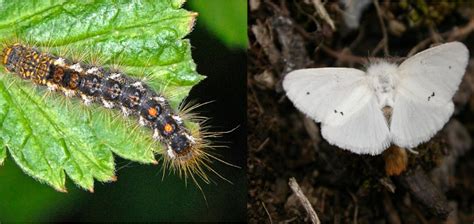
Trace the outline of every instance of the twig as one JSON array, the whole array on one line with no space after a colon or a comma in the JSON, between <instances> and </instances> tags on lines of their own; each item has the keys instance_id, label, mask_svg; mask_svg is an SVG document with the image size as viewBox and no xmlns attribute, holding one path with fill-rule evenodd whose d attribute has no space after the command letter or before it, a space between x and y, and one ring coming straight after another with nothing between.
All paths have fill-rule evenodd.
<instances>
[{"instance_id":1,"label":"twig","mask_svg":"<svg viewBox=\"0 0 474 224\"><path fill-rule=\"evenodd\" d=\"M354 210L353 219L353 223L356 224L358 223L358 209L359 209L357 197L351 192L349 190L348 192L352 199L354 203Z\"/></svg>"},{"instance_id":2,"label":"twig","mask_svg":"<svg viewBox=\"0 0 474 224\"><path fill-rule=\"evenodd\" d=\"M366 64L368 63L368 59L364 57L356 56L351 54L347 54L342 52L339 52L335 51L324 45L321 45L321 49L326 53L331 56L337 59L341 62L357 63L360 64Z\"/></svg>"},{"instance_id":3,"label":"twig","mask_svg":"<svg viewBox=\"0 0 474 224\"><path fill-rule=\"evenodd\" d=\"M472 32L474 31L474 18L470 20L468 24L463 27L459 28L454 28L447 36L447 40L450 41L456 40L464 38Z\"/></svg>"},{"instance_id":4,"label":"twig","mask_svg":"<svg viewBox=\"0 0 474 224\"><path fill-rule=\"evenodd\" d=\"M387 221L391 224L400 224L402 223L399 215L393 204L389 194L386 192L385 191L383 202L384 207L387 214Z\"/></svg>"},{"instance_id":5,"label":"twig","mask_svg":"<svg viewBox=\"0 0 474 224\"><path fill-rule=\"evenodd\" d=\"M360 28L361 27L358 32L359 32L357 36L354 40L349 46L349 49L353 50L363 39L365 36L366 31L365 26L366 28L365 24L363 27L361 24Z\"/></svg>"},{"instance_id":6,"label":"twig","mask_svg":"<svg viewBox=\"0 0 474 224\"><path fill-rule=\"evenodd\" d=\"M298 11L305 15L311 20L313 21L317 28L316 30L319 31L321 30L321 26L318 21L313 15L308 13L301 8L300 4L296 3L295 6ZM304 35L303 35L306 39L309 36L304 28L297 24L295 24L295 28L299 29L299 31L303 31Z\"/></svg>"},{"instance_id":7,"label":"twig","mask_svg":"<svg viewBox=\"0 0 474 224\"><path fill-rule=\"evenodd\" d=\"M445 38L448 42L452 41L459 40L466 37L469 34L474 31L474 19L471 19L468 24L460 28L454 28L454 29L444 33L440 34L441 38ZM433 36L434 35L429 35L431 36L421 41L410 50L407 56L409 57L413 55L422 49L426 48L430 43L434 41Z\"/></svg>"},{"instance_id":8,"label":"twig","mask_svg":"<svg viewBox=\"0 0 474 224\"><path fill-rule=\"evenodd\" d=\"M382 177L384 178L380 178L379 181L380 184L385 187L386 190L391 193L395 193L396 187L395 185L389 177Z\"/></svg>"},{"instance_id":9,"label":"twig","mask_svg":"<svg viewBox=\"0 0 474 224\"><path fill-rule=\"evenodd\" d=\"M263 207L265 211L268 216L270 223L271 224L273 224L272 218L266 207L264 202L262 200L261 202Z\"/></svg>"},{"instance_id":10,"label":"twig","mask_svg":"<svg viewBox=\"0 0 474 224\"><path fill-rule=\"evenodd\" d=\"M429 29L430 35L433 37L431 38L435 43L439 43L442 42L444 38L443 38L433 25L431 25L430 27L429 25Z\"/></svg>"},{"instance_id":11,"label":"twig","mask_svg":"<svg viewBox=\"0 0 474 224\"><path fill-rule=\"evenodd\" d=\"M418 206L411 206L410 208L411 210L415 215L418 219L419 222L423 224L429 224L428 220L427 219L417 207Z\"/></svg>"},{"instance_id":12,"label":"twig","mask_svg":"<svg viewBox=\"0 0 474 224\"><path fill-rule=\"evenodd\" d=\"M248 84L250 85L248 85L252 93L253 97L254 98L257 105L260 113L263 114L265 112L264 108L261 104L257 96L257 94L252 86L253 85Z\"/></svg>"},{"instance_id":13,"label":"twig","mask_svg":"<svg viewBox=\"0 0 474 224\"><path fill-rule=\"evenodd\" d=\"M374 55L379 51L382 46L385 54L384 56L388 56L389 55L388 42L388 38L387 31L383 18L382 13L378 0L373 0L378 16L380 24L382 30L383 38L379 43L375 49L374 48L373 55Z\"/></svg>"},{"instance_id":14,"label":"twig","mask_svg":"<svg viewBox=\"0 0 474 224\"><path fill-rule=\"evenodd\" d=\"M257 148L256 152L258 152L262 150L269 141L270 139L268 136L263 142L263 144L262 142L258 148Z\"/></svg>"},{"instance_id":15,"label":"twig","mask_svg":"<svg viewBox=\"0 0 474 224\"><path fill-rule=\"evenodd\" d=\"M320 221L315 211L311 205L309 201L302 191L295 179L296 178L292 177L289 180L289 185L292 190L300 201L303 206L307 212L310 217L311 221L316 224L320 224Z\"/></svg>"},{"instance_id":16,"label":"twig","mask_svg":"<svg viewBox=\"0 0 474 224\"><path fill-rule=\"evenodd\" d=\"M294 217L283 221L283 223L294 223L295 220L297 220L297 217Z\"/></svg>"},{"instance_id":17,"label":"twig","mask_svg":"<svg viewBox=\"0 0 474 224\"><path fill-rule=\"evenodd\" d=\"M263 24L259 21L257 21L257 25L252 25L251 29L258 43L262 46L263 50L269 59L271 64L273 65L278 63L280 59L280 53L272 42L273 40L272 36L268 27Z\"/></svg>"},{"instance_id":18,"label":"twig","mask_svg":"<svg viewBox=\"0 0 474 224\"><path fill-rule=\"evenodd\" d=\"M426 39L421 41L410 50L407 56L408 57L410 57L421 50L422 49L427 48L425 47L433 41L432 38L432 36L430 36L430 37Z\"/></svg>"},{"instance_id":19,"label":"twig","mask_svg":"<svg viewBox=\"0 0 474 224\"><path fill-rule=\"evenodd\" d=\"M328 14L321 1L322 0L312 0L313 4L315 7L316 11L321 18L322 19L327 22L333 31L337 30L336 29L333 21Z\"/></svg>"}]
</instances>

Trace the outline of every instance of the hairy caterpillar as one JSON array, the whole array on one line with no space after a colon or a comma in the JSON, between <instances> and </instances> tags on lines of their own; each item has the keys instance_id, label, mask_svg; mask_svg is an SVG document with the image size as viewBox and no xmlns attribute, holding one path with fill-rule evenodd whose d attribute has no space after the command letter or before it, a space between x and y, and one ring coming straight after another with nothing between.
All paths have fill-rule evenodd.
<instances>
[{"instance_id":1,"label":"hairy caterpillar","mask_svg":"<svg viewBox=\"0 0 474 224\"><path fill-rule=\"evenodd\" d=\"M214 172L207 164L208 160L213 156L203 150L208 144L205 139L206 132L194 133L185 126L182 116L171 108L166 98L149 87L144 82L131 77L118 70L101 67L74 61L47 53L26 45L17 43L12 45L8 45L3 49L2 62L7 71L11 72L40 86L45 86L50 90L63 92L66 97L80 97L87 106L96 101L107 108L119 108L125 116L138 116L140 125L146 126L152 129L154 138L164 144L167 150L164 157L165 167L171 167L181 175L190 176L196 181L193 175L196 174L205 181L209 181L203 169L207 168Z\"/></svg>"}]
</instances>

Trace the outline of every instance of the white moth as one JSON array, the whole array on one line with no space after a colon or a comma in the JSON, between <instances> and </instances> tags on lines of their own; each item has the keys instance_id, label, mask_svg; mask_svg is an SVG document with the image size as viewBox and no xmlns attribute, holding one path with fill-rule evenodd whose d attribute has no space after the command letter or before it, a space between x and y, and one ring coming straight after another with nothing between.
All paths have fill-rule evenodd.
<instances>
[{"instance_id":1,"label":"white moth","mask_svg":"<svg viewBox=\"0 0 474 224\"><path fill-rule=\"evenodd\" d=\"M399 65L383 61L375 63L369 65L366 72L351 68L317 68L296 70L286 75L283 82L283 86L289 98L298 109L321 124L322 135L329 143L358 154L379 154L392 144L406 148L412 148L430 139L443 127L453 113L454 107L452 99L462 79L468 62L469 52L465 45L459 42L451 42L434 47L421 52L407 59ZM391 120L387 120L384 115L383 110L386 106L392 108Z\"/></svg>"}]
</instances>

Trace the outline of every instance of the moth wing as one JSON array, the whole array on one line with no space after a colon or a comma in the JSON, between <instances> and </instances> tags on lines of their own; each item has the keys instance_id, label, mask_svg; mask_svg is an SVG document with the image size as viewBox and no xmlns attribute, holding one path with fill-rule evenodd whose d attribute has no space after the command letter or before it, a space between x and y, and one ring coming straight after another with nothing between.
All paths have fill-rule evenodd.
<instances>
[{"instance_id":1,"label":"moth wing","mask_svg":"<svg viewBox=\"0 0 474 224\"><path fill-rule=\"evenodd\" d=\"M369 87L367 77L365 72L355 69L349 68L318 68L316 69L305 69L293 71L286 76L283 82L283 86L289 98L299 110L315 120L322 123L321 127L322 135L328 142L341 148L347 149L355 153L362 154L378 154L390 145L390 133L386 122L382 112L378 107L375 94Z\"/></svg>"},{"instance_id":2,"label":"moth wing","mask_svg":"<svg viewBox=\"0 0 474 224\"><path fill-rule=\"evenodd\" d=\"M350 68L314 68L312 69L306 69L296 70L286 75L283 81L283 87L289 98L299 110L303 112L318 122L326 122L328 119L338 108L357 87L360 87L365 78L365 73L359 70Z\"/></svg>"},{"instance_id":3,"label":"moth wing","mask_svg":"<svg viewBox=\"0 0 474 224\"><path fill-rule=\"evenodd\" d=\"M444 125L448 121L454 110L454 105L452 101L453 96L457 90L464 74L468 61L469 54L468 50L464 44L457 42L452 42L437 46L421 52L409 58L399 66L398 81L390 126L392 141L398 146L410 148L427 141L437 133Z\"/></svg>"}]
</instances>

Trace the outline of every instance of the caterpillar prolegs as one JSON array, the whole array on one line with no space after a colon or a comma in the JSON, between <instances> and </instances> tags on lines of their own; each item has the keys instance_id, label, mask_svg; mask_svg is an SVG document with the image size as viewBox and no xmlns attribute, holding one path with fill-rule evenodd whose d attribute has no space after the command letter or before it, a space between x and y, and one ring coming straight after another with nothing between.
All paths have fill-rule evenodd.
<instances>
[{"instance_id":1,"label":"caterpillar prolegs","mask_svg":"<svg viewBox=\"0 0 474 224\"><path fill-rule=\"evenodd\" d=\"M6 46L3 50L2 61L7 71L11 72L38 85L45 86L50 90L61 91L68 97L80 97L86 105L96 102L101 103L104 107L120 109L125 116L138 116L139 124L153 129L153 137L166 146L165 165L175 167L179 174L189 175L195 180L193 174L200 176L203 180L208 181L202 166L209 168L206 162L213 156L201 150L207 145L201 136L194 135L185 125L183 119L170 105L165 97L155 91L145 83L118 70L77 62L42 51L36 48L17 43Z\"/></svg>"}]
</instances>

